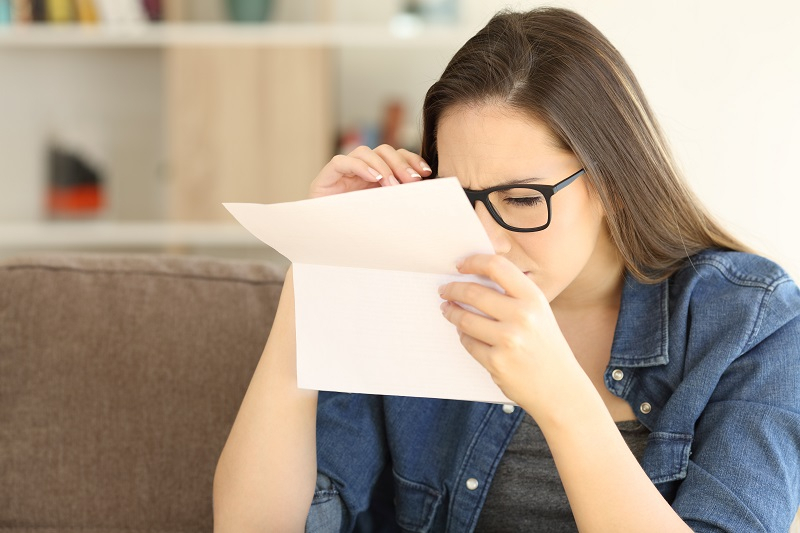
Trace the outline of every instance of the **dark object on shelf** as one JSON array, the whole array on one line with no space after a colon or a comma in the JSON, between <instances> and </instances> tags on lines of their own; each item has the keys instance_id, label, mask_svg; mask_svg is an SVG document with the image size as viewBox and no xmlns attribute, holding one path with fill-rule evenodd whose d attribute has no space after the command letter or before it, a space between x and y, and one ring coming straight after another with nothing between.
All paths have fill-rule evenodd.
<instances>
[{"instance_id":1,"label":"dark object on shelf","mask_svg":"<svg viewBox=\"0 0 800 533\"><path fill-rule=\"evenodd\" d=\"M102 178L98 171L79 156L57 147L51 147L49 153L49 179L47 196L47 205L49 216L57 218L72 218L93 217L100 212L104 204L104 198L102 184Z\"/></svg>"},{"instance_id":2,"label":"dark object on shelf","mask_svg":"<svg viewBox=\"0 0 800 533\"><path fill-rule=\"evenodd\" d=\"M45 0L30 0L30 6L31 18L33 22L47 22L47 15L46 4Z\"/></svg>"},{"instance_id":3,"label":"dark object on shelf","mask_svg":"<svg viewBox=\"0 0 800 533\"><path fill-rule=\"evenodd\" d=\"M162 12L162 5L161 0L142 0L142 5L147 15L148 19L152 22L158 22L163 19Z\"/></svg>"}]
</instances>

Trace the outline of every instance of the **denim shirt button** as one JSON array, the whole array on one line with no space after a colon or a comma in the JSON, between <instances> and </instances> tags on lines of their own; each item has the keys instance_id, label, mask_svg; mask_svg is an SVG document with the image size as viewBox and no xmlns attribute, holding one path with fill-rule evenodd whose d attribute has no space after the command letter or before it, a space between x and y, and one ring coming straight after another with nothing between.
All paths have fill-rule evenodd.
<instances>
[{"instance_id":1,"label":"denim shirt button","mask_svg":"<svg viewBox=\"0 0 800 533\"><path fill-rule=\"evenodd\" d=\"M515 408L513 405L505 404L502 407L503 412L507 414L511 414L514 412Z\"/></svg>"},{"instance_id":2,"label":"denim shirt button","mask_svg":"<svg viewBox=\"0 0 800 533\"><path fill-rule=\"evenodd\" d=\"M474 478L471 478L466 481L466 486L468 490L473 491L477 489L479 485L479 484L478 480Z\"/></svg>"},{"instance_id":3,"label":"denim shirt button","mask_svg":"<svg viewBox=\"0 0 800 533\"><path fill-rule=\"evenodd\" d=\"M624 372L620 369L614 369L611 375L613 379L613 380L618 381L622 380L624 376Z\"/></svg>"},{"instance_id":4,"label":"denim shirt button","mask_svg":"<svg viewBox=\"0 0 800 533\"><path fill-rule=\"evenodd\" d=\"M651 412L652 408L651 404L647 402L643 402L640 406L640 412L644 414L647 414Z\"/></svg>"}]
</instances>

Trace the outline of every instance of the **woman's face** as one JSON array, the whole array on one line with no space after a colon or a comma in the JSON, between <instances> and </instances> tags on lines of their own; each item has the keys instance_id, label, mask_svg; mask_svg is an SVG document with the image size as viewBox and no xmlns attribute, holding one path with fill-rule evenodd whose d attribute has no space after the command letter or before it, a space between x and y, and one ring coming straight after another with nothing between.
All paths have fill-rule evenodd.
<instances>
[{"instance_id":1,"label":"woman's face","mask_svg":"<svg viewBox=\"0 0 800 533\"><path fill-rule=\"evenodd\" d=\"M608 235L601 206L591 193L584 175L551 197L551 224L542 231L530 233L511 232L498 225L481 202L476 203L476 211L498 254L505 256L536 283L552 303L574 299L578 302L610 285L610 275L619 280L621 261ZM529 182L552 186L583 167L574 154L558 147L557 142L545 126L504 107L491 105L480 107L458 107L447 111L440 119L437 138L439 164L438 176L457 176L463 188L479 190L519 180L537 179Z\"/></svg>"}]
</instances>

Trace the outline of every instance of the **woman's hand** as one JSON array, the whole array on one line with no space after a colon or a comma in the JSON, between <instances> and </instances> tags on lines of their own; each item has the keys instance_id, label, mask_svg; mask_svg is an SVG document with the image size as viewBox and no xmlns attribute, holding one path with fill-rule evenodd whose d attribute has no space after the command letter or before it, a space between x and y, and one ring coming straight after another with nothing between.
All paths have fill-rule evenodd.
<instances>
[{"instance_id":1,"label":"woman's hand","mask_svg":"<svg viewBox=\"0 0 800 533\"><path fill-rule=\"evenodd\" d=\"M505 294L480 284L468 282L452 282L440 287L441 297L446 301L441 305L444 317L456 326L462 343L469 353L489 371L494 381L508 398L520 405L536 419L539 414L551 415L553 406L566 399L564 394L577 375L579 384L588 382L559 327L545 296L536 284L507 259L498 255L473 255L458 266L461 273L480 275L492 280L505 290ZM459 303L468 304L488 316L483 316L463 308Z\"/></svg>"},{"instance_id":2,"label":"woman's hand","mask_svg":"<svg viewBox=\"0 0 800 533\"><path fill-rule=\"evenodd\" d=\"M320 172L310 186L310 197L313 198L382 186L389 186L416 181L430 175L431 170L428 164L419 156L404 149L397 150L385 144L373 149L366 146L360 146L347 155L336 155Z\"/></svg>"}]
</instances>

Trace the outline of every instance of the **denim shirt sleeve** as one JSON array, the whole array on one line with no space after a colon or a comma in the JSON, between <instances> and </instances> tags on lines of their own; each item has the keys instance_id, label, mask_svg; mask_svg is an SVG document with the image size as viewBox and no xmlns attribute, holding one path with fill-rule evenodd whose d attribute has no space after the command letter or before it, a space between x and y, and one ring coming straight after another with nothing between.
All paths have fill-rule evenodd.
<instances>
[{"instance_id":1,"label":"denim shirt sleeve","mask_svg":"<svg viewBox=\"0 0 800 533\"><path fill-rule=\"evenodd\" d=\"M800 503L800 318L798 312L800 293L796 285L786 278L762 293L758 315L741 351L722 374L706 407L696 423L694 441L686 477L680 485L672 507L694 531L733 531L764 532L787 531Z\"/></svg>"}]
</instances>

